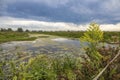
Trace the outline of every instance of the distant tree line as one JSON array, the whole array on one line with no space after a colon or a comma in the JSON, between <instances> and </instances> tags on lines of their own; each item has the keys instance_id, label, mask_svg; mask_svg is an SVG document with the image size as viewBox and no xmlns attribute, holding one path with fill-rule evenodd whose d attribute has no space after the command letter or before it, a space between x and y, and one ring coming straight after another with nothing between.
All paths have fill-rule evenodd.
<instances>
[{"instance_id":1,"label":"distant tree line","mask_svg":"<svg viewBox=\"0 0 120 80\"><path fill-rule=\"evenodd\" d=\"M8 29L4 28L2 28L1 27L0 32L15 32L13 31L19 32L23 32L25 31L21 28L17 28L17 30L13 30L12 28L6 28ZM26 32L29 32L29 30L26 30Z\"/></svg>"},{"instance_id":2,"label":"distant tree line","mask_svg":"<svg viewBox=\"0 0 120 80\"><path fill-rule=\"evenodd\" d=\"M38 31L34 30L27 30L29 29L24 30L21 28L17 28L17 30L13 30L12 28L6 28L8 29L2 28L1 27L0 32L25 32L36 33L43 34L52 35L64 37L76 38L80 38L82 35L83 37L83 35L85 31L68 31L70 30L66 31L50 31L36 30ZM103 42L112 42L110 41L115 42L120 42L120 32L111 32L108 31L104 32L104 37Z\"/></svg>"},{"instance_id":3,"label":"distant tree line","mask_svg":"<svg viewBox=\"0 0 120 80\"><path fill-rule=\"evenodd\" d=\"M44 32L41 30L37 31L33 30L31 31L27 29L25 30L22 29L24 28L18 28L15 30L14 30L11 28L0 28L0 32Z\"/></svg>"}]
</instances>

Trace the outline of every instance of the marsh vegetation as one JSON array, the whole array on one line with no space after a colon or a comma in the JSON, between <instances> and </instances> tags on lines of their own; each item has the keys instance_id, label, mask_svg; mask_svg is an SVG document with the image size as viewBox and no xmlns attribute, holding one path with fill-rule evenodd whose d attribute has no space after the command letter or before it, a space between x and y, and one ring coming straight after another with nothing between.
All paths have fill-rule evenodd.
<instances>
[{"instance_id":1,"label":"marsh vegetation","mask_svg":"<svg viewBox=\"0 0 120 80\"><path fill-rule=\"evenodd\" d=\"M94 23L91 23L89 29L85 32L70 32L72 31L64 32L60 32L62 31L56 32L27 32L20 31L14 32L10 30L9 31L11 32L6 32L4 31L0 32L0 38L1 42L6 42L8 43L4 43L0 44L1 47L0 52L0 79L3 80L55 80L105 80L120 80L120 54L119 49L120 51L119 42L120 37L119 32L104 32L99 29L99 25ZM106 42L110 43L111 42L117 43L114 47L112 43L107 46L106 46ZM71 38L77 38L77 40L75 39L76 40L69 39ZM8 42L9 41L19 41L17 42ZM66 37L68 38L62 38L58 36ZM33 41L26 41L28 40L35 40ZM116 38L112 37L116 35ZM57 35L55 36L50 36L52 35ZM25 41L23 43L23 40L27 40ZM98 74L101 73L100 75Z\"/></svg>"}]
</instances>

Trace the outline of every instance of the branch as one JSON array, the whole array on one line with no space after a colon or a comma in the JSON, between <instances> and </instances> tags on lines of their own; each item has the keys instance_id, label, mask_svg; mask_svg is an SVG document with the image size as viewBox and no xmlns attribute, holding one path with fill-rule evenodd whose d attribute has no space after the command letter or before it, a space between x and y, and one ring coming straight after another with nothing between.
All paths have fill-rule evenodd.
<instances>
[{"instance_id":1,"label":"branch","mask_svg":"<svg viewBox=\"0 0 120 80\"><path fill-rule=\"evenodd\" d=\"M93 80L98 80L98 79L109 66L120 54L120 49L119 51L113 59L106 65L103 69Z\"/></svg>"}]
</instances>

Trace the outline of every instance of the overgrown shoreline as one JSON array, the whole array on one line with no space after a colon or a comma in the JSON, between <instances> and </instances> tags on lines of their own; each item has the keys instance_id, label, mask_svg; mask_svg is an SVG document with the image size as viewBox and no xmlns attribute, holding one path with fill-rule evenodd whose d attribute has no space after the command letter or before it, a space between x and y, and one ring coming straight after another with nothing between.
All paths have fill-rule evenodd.
<instances>
[{"instance_id":1,"label":"overgrown shoreline","mask_svg":"<svg viewBox=\"0 0 120 80\"><path fill-rule=\"evenodd\" d=\"M31 41L36 39L36 37L29 37L28 33L24 32L0 32L0 43L2 43L12 41Z\"/></svg>"},{"instance_id":2,"label":"overgrown shoreline","mask_svg":"<svg viewBox=\"0 0 120 80\"><path fill-rule=\"evenodd\" d=\"M99 25L94 23L91 23L87 31L80 37L80 41L84 42L88 42L87 45L81 47L85 50L85 54L87 55L82 55L75 57L74 55L76 54L69 54L69 53L61 55L59 53L57 56L53 56L42 54L31 57L28 54L27 59L28 57L30 57L28 61L22 61L20 60L26 59L26 58L22 57L17 61L7 61L7 62L3 60L0 61L0 79L3 80L8 80L6 79L15 80L93 80L95 77L95 80L120 80L120 57L116 57L120 49L120 47L113 47L112 49L110 45L109 48L106 48L103 44L103 46L98 48L99 44L100 41L104 41L104 32L99 29ZM8 39L12 40L8 37L10 36L14 37L13 39L20 38L18 37L23 36L21 39L28 37L28 35L24 33L25 34L20 34L15 32L13 35L5 34L7 37L1 35L2 38L3 36L3 39ZM104 72L96 79L96 76L105 68ZM114 39L116 38L113 38L113 41L117 41L119 39L115 40ZM17 34L17 36L14 36L14 34ZM107 68L106 67L105 69L106 65L108 65ZM107 64L111 63L110 65ZM106 37L105 41L107 39ZM20 61L20 63L16 63L19 62ZM111 38L110 39L111 41ZM112 59L112 62L111 61Z\"/></svg>"}]
</instances>

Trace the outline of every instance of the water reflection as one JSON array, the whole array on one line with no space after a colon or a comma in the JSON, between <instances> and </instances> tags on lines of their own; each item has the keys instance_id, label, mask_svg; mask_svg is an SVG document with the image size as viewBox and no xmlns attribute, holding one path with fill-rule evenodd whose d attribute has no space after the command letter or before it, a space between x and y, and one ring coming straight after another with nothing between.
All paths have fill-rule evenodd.
<instances>
[{"instance_id":1,"label":"water reflection","mask_svg":"<svg viewBox=\"0 0 120 80\"><path fill-rule=\"evenodd\" d=\"M60 42L65 44L69 44L74 45L77 47L80 47L80 41L79 40L75 40L64 38L56 38L51 40L54 40L52 41Z\"/></svg>"},{"instance_id":2,"label":"water reflection","mask_svg":"<svg viewBox=\"0 0 120 80\"><path fill-rule=\"evenodd\" d=\"M1 44L0 45L0 56L1 60L11 60L9 59L17 60L17 58L22 57L20 56L25 57L26 57L30 55L30 56L34 56L38 54L57 54L72 53L80 53L80 42L76 40L72 40L64 38L57 38L55 39L50 39L46 40L48 39L44 40L38 39L34 41L14 41Z\"/></svg>"},{"instance_id":3,"label":"water reflection","mask_svg":"<svg viewBox=\"0 0 120 80\"><path fill-rule=\"evenodd\" d=\"M9 60L11 59L16 60L20 57L22 56L23 57L34 56L38 54L62 54L66 53L79 54L83 53L81 49L80 41L79 40L75 40L64 38L55 38L51 39L47 38L44 40L43 38L43 41L40 37L40 39L36 39L35 41L14 41L1 44L0 45L0 60ZM104 45L107 46L111 46L115 47L117 45L112 45L104 43ZM101 47L103 44L103 43L101 43Z\"/></svg>"}]
</instances>

